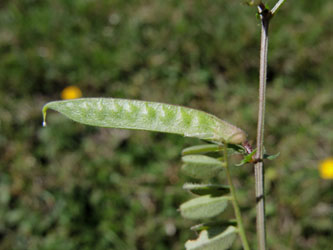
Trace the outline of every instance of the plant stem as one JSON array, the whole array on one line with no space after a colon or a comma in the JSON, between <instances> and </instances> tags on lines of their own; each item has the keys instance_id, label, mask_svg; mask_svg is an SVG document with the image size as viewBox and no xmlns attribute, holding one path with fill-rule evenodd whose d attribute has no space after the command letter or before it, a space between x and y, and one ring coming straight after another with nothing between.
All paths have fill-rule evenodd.
<instances>
[{"instance_id":1,"label":"plant stem","mask_svg":"<svg viewBox=\"0 0 333 250\"><path fill-rule=\"evenodd\" d=\"M228 159L227 150L227 144L224 144L224 160L227 178L230 187L230 191L232 198L232 202L238 227L238 231L242 242L243 248L246 250L250 250L249 244L247 240L240 210L237 199L235 190L231 177L229 169Z\"/></svg>"},{"instance_id":2,"label":"plant stem","mask_svg":"<svg viewBox=\"0 0 333 250\"><path fill-rule=\"evenodd\" d=\"M266 239L265 216L265 206L264 185L264 181L263 154L264 132L265 103L266 89L267 67L268 36L268 28L270 19L272 16L271 12L265 8L264 4L260 4L258 7L261 19L261 37L260 60L259 89L259 106L258 113L257 136L257 150L256 157L257 161L254 166L255 172L255 178L256 200L257 204L256 208L257 212L257 226L258 248L260 250L266 250Z\"/></svg>"},{"instance_id":3,"label":"plant stem","mask_svg":"<svg viewBox=\"0 0 333 250\"><path fill-rule=\"evenodd\" d=\"M271 12L271 13L273 16L282 5L285 1L286 0L279 0L272 9Z\"/></svg>"}]
</instances>

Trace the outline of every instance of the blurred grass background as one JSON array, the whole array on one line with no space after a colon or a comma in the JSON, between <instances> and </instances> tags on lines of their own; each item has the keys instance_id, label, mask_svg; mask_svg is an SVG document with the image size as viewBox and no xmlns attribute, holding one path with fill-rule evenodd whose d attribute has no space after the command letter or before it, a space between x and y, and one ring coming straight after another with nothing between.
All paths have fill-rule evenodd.
<instances>
[{"instance_id":1,"label":"blurred grass background","mask_svg":"<svg viewBox=\"0 0 333 250\"><path fill-rule=\"evenodd\" d=\"M188 228L196 223L182 219L176 209L190 196L180 188L187 179L180 172L180 152L183 147L200 143L196 140L173 135L95 128L77 124L54 112L49 114L47 128L42 128L41 106L46 102L59 99L62 89L69 85L77 85L85 97L94 96L130 98L179 104L208 111L246 130L253 144L256 132L259 44L260 28L255 8L243 5L241 1L161 0L74 0L1 0L0 6L0 249L32 250L37 249L86 249L147 250L182 249L185 241L196 236ZM267 95L266 148L268 153L282 152L279 158L266 164L267 224L269 249L333 249L333 180L321 179L318 172L319 161L333 155L332 26L333 1L328 0L306 1L288 1L271 23ZM249 165L233 169L235 179L250 241L255 247L255 202L253 168ZM241 249L238 241L232 248ZM267 1L271 7L276 1Z\"/></svg>"}]
</instances>

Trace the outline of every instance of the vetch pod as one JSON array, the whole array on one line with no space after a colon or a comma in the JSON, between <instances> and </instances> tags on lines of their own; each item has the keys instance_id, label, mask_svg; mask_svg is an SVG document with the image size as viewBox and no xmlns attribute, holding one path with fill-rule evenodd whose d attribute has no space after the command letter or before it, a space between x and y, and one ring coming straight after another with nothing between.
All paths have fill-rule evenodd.
<instances>
[{"instance_id":1,"label":"vetch pod","mask_svg":"<svg viewBox=\"0 0 333 250\"><path fill-rule=\"evenodd\" d=\"M193 137L220 143L240 144L246 141L246 135L244 131L212 115L205 112L185 107L154 102L132 100L111 98L81 98L72 100L56 101L47 103L43 108L44 126L46 125L46 113L47 109L53 109L63 114L74 121L85 124L95 126L126 129L143 130L179 134L189 137Z\"/></svg>"}]
</instances>

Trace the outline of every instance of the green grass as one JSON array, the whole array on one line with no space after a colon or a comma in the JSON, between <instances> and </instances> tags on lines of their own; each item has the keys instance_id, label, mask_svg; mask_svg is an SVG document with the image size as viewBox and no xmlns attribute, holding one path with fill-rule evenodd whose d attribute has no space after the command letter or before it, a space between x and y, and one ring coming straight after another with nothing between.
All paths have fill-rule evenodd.
<instances>
[{"instance_id":1,"label":"green grass","mask_svg":"<svg viewBox=\"0 0 333 250\"><path fill-rule=\"evenodd\" d=\"M85 97L94 96L130 98L184 105L210 112L246 130L253 144L256 132L259 44L259 22L255 16L255 9L243 5L238 1L163 1L159 0L133 1L68 1L9 0L0 2L0 249L32 250L37 249L83 249L150 250L183 249L183 243L195 234L187 230L194 222L182 219L176 209L190 196L180 188L187 179L180 172L180 151L186 146L198 144L198 140L154 133L94 128L74 123L56 113L49 113L47 129L42 128L41 106L46 102L59 99L61 90L68 85L78 85ZM266 148L268 153L282 152L277 159L266 164L268 249L330 249L333 243L333 196L332 181L320 179L317 168L321 160L333 155L333 103L331 67L333 61L332 40L332 3L328 0L312 1L287 1L271 23L267 95ZM237 188L250 242L255 243L254 179L252 165L232 168ZM240 249L240 241L233 248ZM275 1L268 1L271 7Z\"/></svg>"}]
</instances>

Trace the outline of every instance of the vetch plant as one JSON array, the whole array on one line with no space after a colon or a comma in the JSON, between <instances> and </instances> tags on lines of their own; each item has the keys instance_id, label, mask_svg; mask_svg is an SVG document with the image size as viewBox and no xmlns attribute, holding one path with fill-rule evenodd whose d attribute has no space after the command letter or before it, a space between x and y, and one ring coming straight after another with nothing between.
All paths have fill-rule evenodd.
<instances>
[{"instance_id":1,"label":"vetch plant","mask_svg":"<svg viewBox=\"0 0 333 250\"><path fill-rule=\"evenodd\" d=\"M259 99L257 137L257 147L254 151L247 140L247 134L239 128L211 114L194 109L174 105L152 102L110 98L87 98L50 102L43 107L44 126L46 126L46 110L52 109L61 113L77 122L89 125L103 127L153 131L157 132L178 134L188 137L200 138L208 143L187 148L182 151L182 172L198 182L184 184L183 188L197 197L182 204L179 209L181 214L184 218L195 220L205 220L191 229L199 233L198 239L187 241L185 245L187 250L216 250L227 249L231 246L237 235L239 234L244 250L250 249L242 219L241 210L238 204L236 193L230 173L229 155L238 154L243 155L243 160L236 165L240 166L246 163L250 162L255 164L258 249L262 250L266 249L265 210L264 195L264 176L263 159L274 159L277 155L269 156L264 154L263 140L265 107L265 100L268 44L268 27L271 19L284 2L284 0L279 0L270 11L262 1L247 1L249 5L255 5L258 9L261 22L261 37L259 86ZM217 218L225 209L231 203L236 217L226 221L221 221ZM228 185L222 185L212 181L221 172L225 172Z\"/></svg>"},{"instance_id":2,"label":"vetch plant","mask_svg":"<svg viewBox=\"0 0 333 250\"><path fill-rule=\"evenodd\" d=\"M249 155L242 144L246 145L246 133L242 130L231 124L205 112L189 108L161 103L111 98L83 98L78 99L50 102L43 107L44 126L46 126L46 113L48 109L56 110L71 119L84 124L102 127L143 130L177 134L201 139L212 143L192 147L184 149L182 160L184 164L181 169L185 174L195 179L205 181L201 183L189 183L184 185L184 189L189 191L198 197L183 203L180 207L180 213L185 218L196 220L205 220L214 218L225 210L230 201L233 206L236 220L224 221L212 223L204 223L195 227L195 231L200 231L198 240L186 242L186 249L228 249L239 233L244 249L250 249L245 233L240 210L237 200L235 189L231 178L229 169L228 156L235 153ZM207 182L216 176L222 171L226 171L228 186ZM212 152L217 153L217 158L205 155Z\"/></svg>"}]
</instances>

